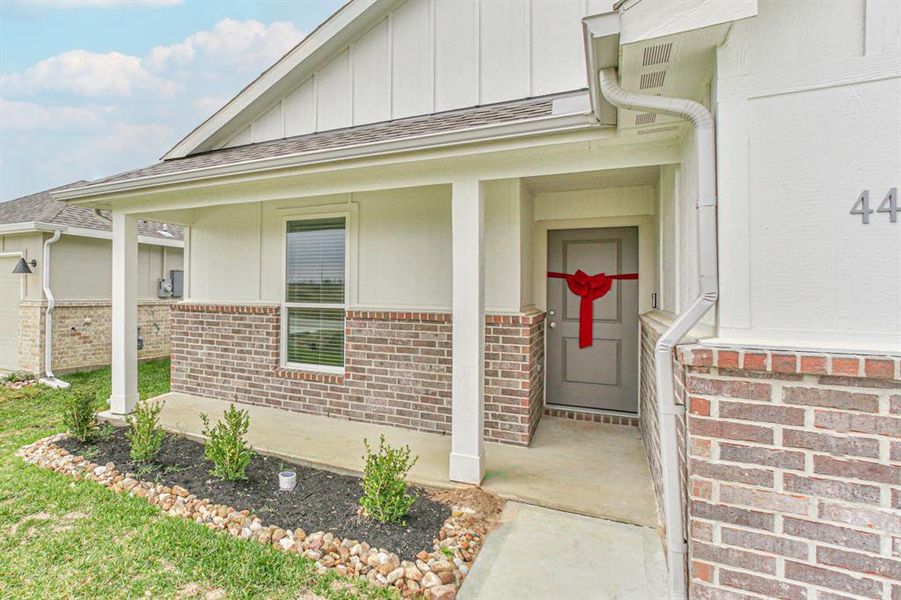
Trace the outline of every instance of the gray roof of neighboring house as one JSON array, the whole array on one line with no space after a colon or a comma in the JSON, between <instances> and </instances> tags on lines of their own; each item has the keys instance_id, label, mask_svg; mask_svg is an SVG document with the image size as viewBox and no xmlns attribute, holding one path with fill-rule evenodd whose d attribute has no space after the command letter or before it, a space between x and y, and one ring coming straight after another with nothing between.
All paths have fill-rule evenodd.
<instances>
[{"instance_id":1,"label":"gray roof of neighboring house","mask_svg":"<svg viewBox=\"0 0 901 600\"><path fill-rule=\"evenodd\" d=\"M88 183L85 179L12 200L0 202L0 224L35 222L107 231L111 231L111 224L109 220L100 217L90 208L71 205L51 198L51 192L82 186ZM138 234L163 239L183 240L182 227L149 221L138 221ZM159 231L168 231L172 236L165 236ZM101 211L107 217L109 212Z\"/></svg>"},{"instance_id":2,"label":"gray roof of neighboring house","mask_svg":"<svg viewBox=\"0 0 901 600\"><path fill-rule=\"evenodd\" d=\"M89 182L93 184L115 182L261 159L271 158L370 143L393 141L422 135L453 132L479 126L496 125L552 116L553 100L568 94L556 94L547 96L474 107L308 134L199 153L182 158L168 160L145 167Z\"/></svg>"}]
</instances>

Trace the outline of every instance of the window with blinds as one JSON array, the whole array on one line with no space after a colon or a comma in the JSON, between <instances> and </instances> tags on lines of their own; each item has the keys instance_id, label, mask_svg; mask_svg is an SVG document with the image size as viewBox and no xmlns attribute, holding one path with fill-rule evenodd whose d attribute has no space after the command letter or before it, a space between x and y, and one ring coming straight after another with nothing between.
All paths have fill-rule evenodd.
<instances>
[{"instance_id":1,"label":"window with blinds","mask_svg":"<svg viewBox=\"0 0 901 600\"><path fill-rule=\"evenodd\" d=\"M289 365L331 368L342 368L344 363L345 274L345 218L288 221L286 236L286 277L284 311L285 360Z\"/></svg>"}]
</instances>

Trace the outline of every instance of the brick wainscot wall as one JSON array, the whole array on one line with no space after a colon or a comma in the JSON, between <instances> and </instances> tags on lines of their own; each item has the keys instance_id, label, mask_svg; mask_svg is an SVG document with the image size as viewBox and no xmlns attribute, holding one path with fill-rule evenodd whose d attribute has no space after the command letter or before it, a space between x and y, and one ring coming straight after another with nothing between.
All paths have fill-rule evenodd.
<instances>
[{"instance_id":1,"label":"brick wainscot wall","mask_svg":"<svg viewBox=\"0 0 901 600\"><path fill-rule=\"evenodd\" d=\"M692 597L706 599L778 598L788 600L836 600L848 598L901 599L901 377L898 357L847 355L690 346L677 347L677 359L684 367L688 406L689 498L691 579Z\"/></svg>"},{"instance_id":2,"label":"brick wainscot wall","mask_svg":"<svg viewBox=\"0 0 901 600\"><path fill-rule=\"evenodd\" d=\"M90 369L111 364L111 304L109 300L58 300L54 308L52 368L56 374ZM173 300L140 300L138 304L138 321L144 345L137 355L142 360L167 356L170 352L170 311ZM23 301L20 306L19 363L23 370L36 373L44 372L44 326L47 306L45 301Z\"/></svg>"},{"instance_id":3,"label":"brick wainscot wall","mask_svg":"<svg viewBox=\"0 0 901 600\"><path fill-rule=\"evenodd\" d=\"M271 305L216 305L174 304L172 327L172 390L184 393L445 434L450 433L451 415L452 322L447 313L347 311L345 325L345 374L339 375L281 369L279 363L280 307ZM543 382L544 314L536 312L517 315L488 315L486 321L485 374L485 435L487 440L527 446L541 416Z\"/></svg>"}]
</instances>

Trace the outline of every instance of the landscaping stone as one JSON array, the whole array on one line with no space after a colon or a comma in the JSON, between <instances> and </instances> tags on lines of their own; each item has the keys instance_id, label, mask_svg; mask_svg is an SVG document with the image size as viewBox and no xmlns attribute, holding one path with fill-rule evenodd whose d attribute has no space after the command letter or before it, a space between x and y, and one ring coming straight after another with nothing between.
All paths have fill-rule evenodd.
<instances>
[{"instance_id":1,"label":"landscaping stone","mask_svg":"<svg viewBox=\"0 0 901 600\"><path fill-rule=\"evenodd\" d=\"M113 463L98 465L80 456L74 456L56 444L67 438L66 434L57 434L21 448L16 454L26 462L80 479L92 480L117 492L142 497L171 516L189 519L240 538L251 539L283 551L298 553L316 562L316 572L322 573L332 569L340 575L365 578L374 585L396 587L404 598L423 596L428 600L452 600L476 557L488 528L480 519L479 513L467 507L454 506L433 542L433 551L418 551L414 561L403 560L396 554L382 548L373 547L365 541L336 537L334 533L319 531L308 534L302 529L285 529L273 524L265 524L249 511L212 503L206 498L199 498L186 488L176 485L171 487L141 480L134 474L119 472Z\"/></svg>"}]
</instances>

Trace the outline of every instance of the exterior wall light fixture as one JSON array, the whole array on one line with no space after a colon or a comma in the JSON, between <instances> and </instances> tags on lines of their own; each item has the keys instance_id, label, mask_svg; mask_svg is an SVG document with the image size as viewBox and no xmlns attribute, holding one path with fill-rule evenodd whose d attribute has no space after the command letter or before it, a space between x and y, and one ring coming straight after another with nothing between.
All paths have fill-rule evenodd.
<instances>
[{"instance_id":1,"label":"exterior wall light fixture","mask_svg":"<svg viewBox=\"0 0 901 600\"><path fill-rule=\"evenodd\" d=\"M37 263L36 259L32 259L28 261L23 257L21 257L13 269L13 273L18 274L32 274L32 268L36 267Z\"/></svg>"}]
</instances>

